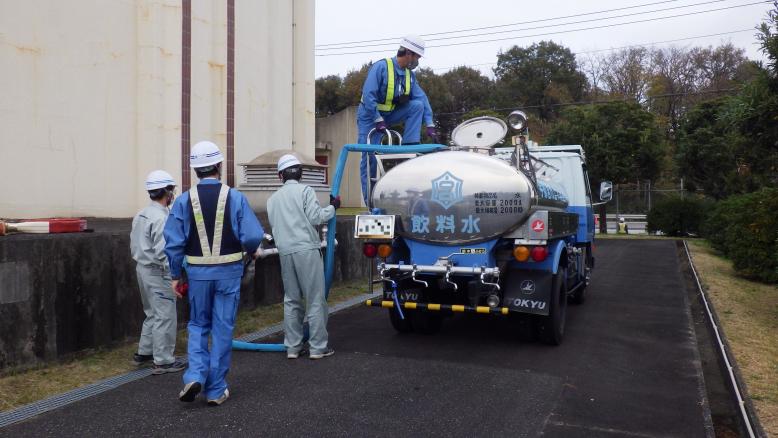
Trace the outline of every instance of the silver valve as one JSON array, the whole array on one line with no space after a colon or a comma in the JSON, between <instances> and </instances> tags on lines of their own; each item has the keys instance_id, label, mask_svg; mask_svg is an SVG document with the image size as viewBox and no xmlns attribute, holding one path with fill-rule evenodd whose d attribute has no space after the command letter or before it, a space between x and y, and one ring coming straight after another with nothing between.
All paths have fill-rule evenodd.
<instances>
[{"instance_id":1,"label":"silver valve","mask_svg":"<svg viewBox=\"0 0 778 438\"><path fill-rule=\"evenodd\" d=\"M446 271L445 278L446 283L450 284L452 285L454 290L457 291L458 289L458 285L454 282L450 280L451 269L451 265L449 264Z\"/></svg>"},{"instance_id":2,"label":"silver valve","mask_svg":"<svg viewBox=\"0 0 778 438\"><path fill-rule=\"evenodd\" d=\"M495 277L497 280L497 282L487 282L485 278L486 274L485 267L481 266L480 280L482 284L493 287L498 291L500 291L500 287L498 283L499 279L499 272L495 267Z\"/></svg>"},{"instance_id":3,"label":"silver valve","mask_svg":"<svg viewBox=\"0 0 778 438\"><path fill-rule=\"evenodd\" d=\"M427 282L423 280L418 280L416 277L417 269L417 265L413 263L413 269L411 274L411 278L413 282L419 283L424 285L425 288L429 287Z\"/></svg>"}]
</instances>

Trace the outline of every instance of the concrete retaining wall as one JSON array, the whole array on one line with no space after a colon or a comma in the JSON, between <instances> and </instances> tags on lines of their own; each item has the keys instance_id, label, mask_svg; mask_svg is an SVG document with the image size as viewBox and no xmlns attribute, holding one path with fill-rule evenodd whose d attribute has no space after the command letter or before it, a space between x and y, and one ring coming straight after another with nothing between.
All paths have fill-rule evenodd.
<instances>
[{"instance_id":1,"label":"concrete retaining wall","mask_svg":"<svg viewBox=\"0 0 778 438\"><path fill-rule=\"evenodd\" d=\"M46 362L83 349L106 346L138 336L143 318L134 265L129 253L129 221L111 221L97 225L94 233L47 235L15 235L0 237L0 369ZM283 296L278 257L271 257L257 262L244 279L241 294L241 310L280 302ZM335 281L366 278L369 268L368 262L361 254L361 248L353 238L353 217L338 217L338 246L335 270ZM179 324L187 321L188 313L185 303L179 303Z\"/></svg>"}]
</instances>

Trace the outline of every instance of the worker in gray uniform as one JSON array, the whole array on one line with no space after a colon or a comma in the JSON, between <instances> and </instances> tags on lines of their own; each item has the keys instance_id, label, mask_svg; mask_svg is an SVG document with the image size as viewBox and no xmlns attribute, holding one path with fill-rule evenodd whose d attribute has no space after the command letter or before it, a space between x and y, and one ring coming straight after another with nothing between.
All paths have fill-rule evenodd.
<instances>
[{"instance_id":1,"label":"worker in gray uniform","mask_svg":"<svg viewBox=\"0 0 778 438\"><path fill-rule=\"evenodd\" d=\"M154 360L152 374L160 374L183 371L185 364L175 359L174 353L177 323L176 298L171 288L171 278L167 258L164 251L165 245L163 231L169 212L169 207L173 200L176 184L171 175L160 169L149 173L145 185L152 202L134 217L130 237L130 246L132 258L137 262L136 271L145 318L143 324L137 353L133 357L133 361L138 367Z\"/></svg>"},{"instance_id":2,"label":"worker in gray uniform","mask_svg":"<svg viewBox=\"0 0 778 438\"><path fill-rule=\"evenodd\" d=\"M309 359L320 359L334 354L334 350L328 346L328 333L326 328L328 312L325 294L324 274L319 235L315 227L331 219L340 205L340 199L331 197L330 205L323 208L319 205L315 191L310 187L299 182L302 177L303 170L299 159L288 153L279 159L277 167L278 174L284 185L267 201L267 209L274 239L279 252L284 290L284 343L287 350L287 358L295 359L305 352L303 323L304 315L308 318L310 330L309 344L310 350Z\"/></svg>"}]
</instances>

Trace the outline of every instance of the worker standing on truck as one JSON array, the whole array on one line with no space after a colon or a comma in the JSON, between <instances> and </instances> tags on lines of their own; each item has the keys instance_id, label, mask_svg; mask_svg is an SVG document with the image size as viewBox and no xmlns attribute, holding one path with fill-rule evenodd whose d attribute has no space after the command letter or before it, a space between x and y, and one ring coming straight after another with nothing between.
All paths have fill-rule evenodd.
<instances>
[{"instance_id":1,"label":"worker standing on truck","mask_svg":"<svg viewBox=\"0 0 778 438\"><path fill-rule=\"evenodd\" d=\"M230 367L233 331L239 300L241 278L244 270L243 252L254 255L265 233L243 194L220 183L221 165L224 159L217 145L209 141L201 141L191 149L190 163L201 182L176 200L164 230L166 245L165 251L170 261L173 288L176 289L182 276L182 265L186 257L189 286L190 321L188 325L188 344L189 366L183 377L185 386L178 396L181 401L192 402L202 389L210 406L219 406L230 396L225 378ZM209 350L209 334L211 339Z\"/></svg>"},{"instance_id":2,"label":"worker standing on truck","mask_svg":"<svg viewBox=\"0 0 778 438\"><path fill-rule=\"evenodd\" d=\"M378 144L382 135L387 133L388 126L399 123L404 123L403 144L419 144L421 133L421 122L425 123L427 136L437 143L438 136L433 120L433 113L426 94L418 84L413 70L418 66L419 60L425 53L425 43L419 36L409 35L400 40L400 46L395 57L388 57L373 64L364 83L361 100L357 113L358 135L358 143L365 145L369 131L376 129L371 139L371 144ZM373 154L363 153L360 165L362 191L365 204L369 206L368 181L368 158L370 161L370 177L375 178L376 163Z\"/></svg>"},{"instance_id":3,"label":"worker standing on truck","mask_svg":"<svg viewBox=\"0 0 778 438\"><path fill-rule=\"evenodd\" d=\"M287 154L280 158L277 165L278 175L284 185L268 199L267 205L268 217L279 253L284 291L284 341L288 359L297 359L304 351L304 339L303 318L307 315L310 328L309 344L310 348L310 359L320 359L334 354L334 350L328 346L328 333L326 328L328 313L325 291L324 274L319 235L315 227L331 219L335 214L335 210L340 207L340 199L330 196L330 205L324 208L320 207L314 189L299 182L303 172L301 163L295 155Z\"/></svg>"},{"instance_id":4,"label":"worker standing on truck","mask_svg":"<svg viewBox=\"0 0 778 438\"><path fill-rule=\"evenodd\" d=\"M153 375L182 371L185 367L184 363L175 359L174 353L177 327L176 297L171 288L171 279L168 261L164 251L165 245L163 230L169 214L169 206L173 201L176 184L171 175L162 170L154 170L147 177L144 185L152 202L134 217L130 237L130 248L132 257L136 262L136 272L145 318L143 324L138 349L133 358L134 365L140 366L153 361Z\"/></svg>"}]
</instances>

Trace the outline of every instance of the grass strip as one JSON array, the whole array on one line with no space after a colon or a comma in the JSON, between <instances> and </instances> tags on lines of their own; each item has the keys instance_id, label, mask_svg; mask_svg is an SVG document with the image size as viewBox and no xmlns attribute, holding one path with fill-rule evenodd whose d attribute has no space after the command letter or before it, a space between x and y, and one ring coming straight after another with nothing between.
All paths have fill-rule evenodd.
<instances>
[{"instance_id":1,"label":"grass strip","mask_svg":"<svg viewBox=\"0 0 778 438\"><path fill-rule=\"evenodd\" d=\"M688 242L691 254L701 282L714 306L724 332L758 414L760 421L768 436L778 436L778 286L749 281L736 276L731 262L711 247L707 241L698 240Z\"/></svg>"}]
</instances>

